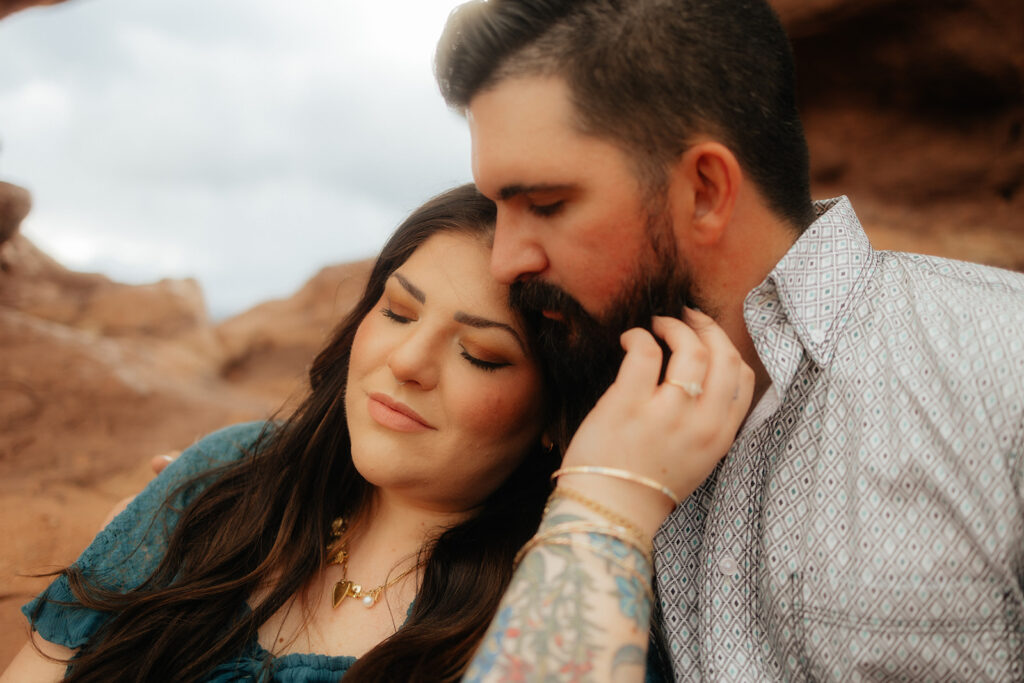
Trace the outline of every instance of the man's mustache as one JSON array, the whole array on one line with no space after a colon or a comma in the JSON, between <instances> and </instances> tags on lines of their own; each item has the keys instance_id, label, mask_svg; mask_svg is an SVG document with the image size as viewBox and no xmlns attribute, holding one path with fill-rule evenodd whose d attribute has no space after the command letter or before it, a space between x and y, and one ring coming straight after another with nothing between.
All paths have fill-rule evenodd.
<instances>
[{"instance_id":1,"label":"man's mustache","mask_svg":"<svg viewBox=\"0 0 1024 683\"><path fill-rule=\"evenodd\" d=\"M555 326L561 327L569 342L585 329L592 329L600 327L601 323L587 312L579 302L567 292L559 287L538 279L518 281L510 285L509 300L512 308L527 318L529 322L543 329L549 329Z\"/></svg>"},{"instance_id":2,"label":"man's mustache","mask_svg":"<svg viewBox=\"0 0 1024 683\"><path fill-rule=\"evenodd\" d=\"M588 313L574 297L555 285L535 279L514 283L510 288L510 304L522 317L538 352L540 363L548 380L548 391L553 405L559 406L560 419L553 429L558 444L565 446L579 424L613 380L623 357L623 352L618 340L619 332Z\"/></svg>"}]
</instances>

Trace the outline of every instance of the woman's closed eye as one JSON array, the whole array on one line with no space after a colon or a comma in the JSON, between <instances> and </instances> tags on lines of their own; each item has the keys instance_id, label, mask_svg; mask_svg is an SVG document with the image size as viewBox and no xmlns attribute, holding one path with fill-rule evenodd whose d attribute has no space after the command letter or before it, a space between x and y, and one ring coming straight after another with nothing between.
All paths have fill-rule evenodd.
<instances>
[{"instance_id":1,"label":"woman's closed eye","mask_svg":"<svg viewBox=\"0 0 1024 683\"><path fill-rule=\"evenodd\" d=\"M412 322L412 318L398 313L389 306L385 306L381 312L384 317L400 324L404 324Z\"/></svg>"},{"instance_id":2,"label":"woman's closed eye","mask_svg":"<svg viewBox=\"0 0 1024 683\"><path fill-rule=\"evenodd\" d=\"M473 355L463 346L460 346L461 350L461 356L469 362L473 366L489 372L492 372L500 368L510 366L511 362L501 361L496 361L486 360Z\"/></svg>"}]
</instances>

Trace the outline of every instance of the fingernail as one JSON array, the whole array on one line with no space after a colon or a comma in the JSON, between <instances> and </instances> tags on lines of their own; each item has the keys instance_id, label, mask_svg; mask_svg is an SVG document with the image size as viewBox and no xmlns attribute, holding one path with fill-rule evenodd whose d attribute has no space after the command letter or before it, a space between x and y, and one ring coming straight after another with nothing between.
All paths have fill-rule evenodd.
<instances>
[{"instance_id":1,"label":"fingernail","mask_svg":"<svg viewBox=\"0 0 1024 683\"><path fill-rule=\"evenodd\" d=\"M169 454L162 454L158 456L156 456L164 460L169 463L173 461L174 463L175 457Z\"/></svg>"}]
</instances>

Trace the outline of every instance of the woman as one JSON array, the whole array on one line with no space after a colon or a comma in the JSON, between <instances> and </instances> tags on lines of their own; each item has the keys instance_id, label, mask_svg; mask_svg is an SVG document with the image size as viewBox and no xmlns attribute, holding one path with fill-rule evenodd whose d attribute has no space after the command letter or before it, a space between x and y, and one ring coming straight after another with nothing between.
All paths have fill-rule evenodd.
<instances>
[{"instance_id":1,"label":"woman","mask_svg":"<svg viewBox=\"0 0 1024 683\"><path fill-rule=\"evenodd\" d=\"M44 639L65 647L45 650L76 656L67 680L231 680L269 670L280 680L337 680L344 671L354 680L440 680L457 677L486 627L510 575L513 555L536 528L558 452L541 444L547 413L542 376L522 325L507 306L507 292L488 275L488 242L494 219L494 205L467 185L432 199L402 224L379 256L363 296L310 368L311 394L281 426L242 425L211 435L190 449L96 539L90 549L51 586L48 597L25 607ZM63 674L63 664L50 664L53 678ZM334 608L335 586L347 588ZM348 559L333 563L344 546Z\"/></svg>"},{"instance_id":2,"label":"woman","mask_svg":"<svg viewBox=\"0 0 1024 683\"><path fill-rule=\"evenodd\" d=\"M364 681L456 680L461 676L488 626L510 578L515 554L536 530L559 455L547 434L563 434L560 403L520 318L507 307L507 288L492 281L487 264L496 208L470 185L435 198L408 217L385 247L372 272L365 293L310 369L311 393L294 415L280 424L237 425L200 440L155 480L39 598L23 608L45 642L25 647L2 680L57 680L66 672L69 681L174 680Z\"/></svg>"}]
</instances>

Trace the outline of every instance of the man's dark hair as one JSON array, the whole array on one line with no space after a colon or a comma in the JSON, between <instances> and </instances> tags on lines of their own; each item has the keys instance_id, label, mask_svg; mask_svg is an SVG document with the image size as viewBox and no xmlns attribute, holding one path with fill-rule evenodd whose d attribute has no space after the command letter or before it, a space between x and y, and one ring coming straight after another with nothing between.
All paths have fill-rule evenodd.
<instances>
[{"instance_id":1,"label":"man's dark hair","mask_svg":"<svg viewBox=\"0 0 1024 683\"><path fill-rule=\"evenodd\" d=\"M436 53L436 77L448 105L465 110L474 96L506 79L519 76L559 76L567 82L581 132L610 140L634 158L639 176L650 189L659 190L665 184L667 168L699 134L709 135L728 146L776 213L801 230L812 221L807 148L795 101L795 75L790 44L773 9L763 0L475 0L458 7L450 16Z\"/></svg>"}]
</instances>

